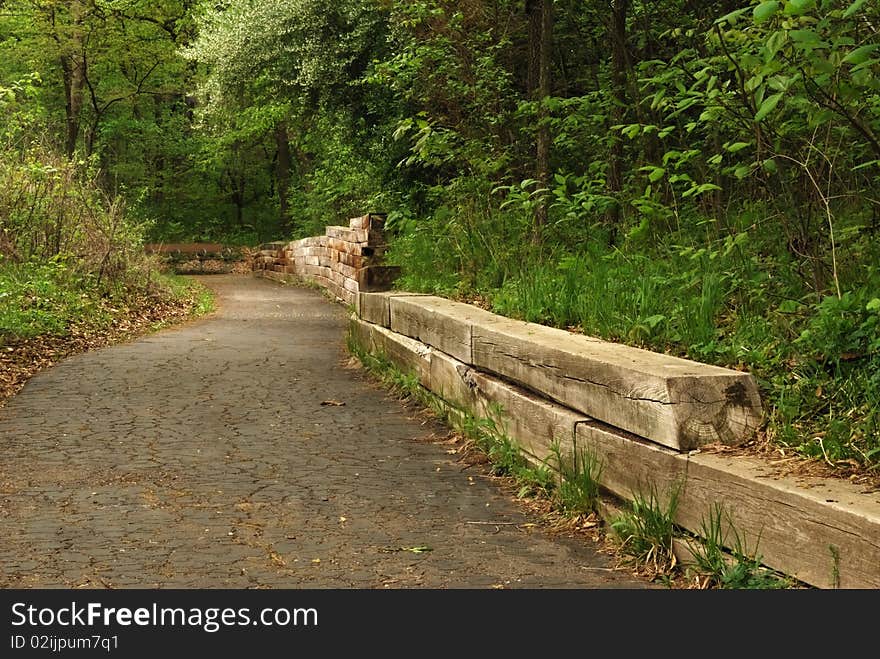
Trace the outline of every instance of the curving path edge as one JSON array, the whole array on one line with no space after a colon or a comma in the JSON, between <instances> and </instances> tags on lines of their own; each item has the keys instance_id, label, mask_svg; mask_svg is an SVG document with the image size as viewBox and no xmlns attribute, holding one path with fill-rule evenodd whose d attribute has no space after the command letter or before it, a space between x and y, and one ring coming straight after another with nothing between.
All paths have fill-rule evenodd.
<instances>
[{"instance_id":1,"label":"curving path edge","mask_svg":"<svg viewBox=\"0 0 880 659\"><path fill-rule=\"evenodd\" d=\"M345 363L345 311L311 290L283 286L249 276L226 275L200 278L218 294L218 311L208 317L125 344L73 357L36 376L0 412L0 588L125 588L487 588L636 588L648 585L612 568L612 560L582 541L544 533L518 504L475 470L464 470L442 443L428 441L444 432L440 426L420 419Z\"/></svg>"}]
</instances>

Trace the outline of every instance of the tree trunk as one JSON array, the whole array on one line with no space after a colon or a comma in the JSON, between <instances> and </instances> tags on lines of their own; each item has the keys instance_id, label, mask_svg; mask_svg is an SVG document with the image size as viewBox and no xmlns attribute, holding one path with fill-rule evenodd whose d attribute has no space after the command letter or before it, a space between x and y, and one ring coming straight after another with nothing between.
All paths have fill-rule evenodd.
<instances>
[{"instance_id":1,"label":"tree trunk","mask_svg":"<svg viewBox=\"0 0 880 659\"><path fill-rule=\"evenodd\" d=\"M60 48L59 56L65 95L65 153L69 159L73 157L79 140L84 93L86 84L87 64L82 29L84 18L84 9L80 2L74 1L69 3L70 22L68 35L58 27L58 17L53 7L50 11L49 18L54 32L53 36Z\"/></svg>"},{"instance_id":2,"label":"tree trunk","mask_svg":"<svg viewBox=\"0 0 880 659\"><path fill-rule=\"evenodd\" d=\"M612 44L611 71L613 102L610 125L618 125L624 122L626 110L627 92L626 22L629 0L612 0L611 40ZM609 242L614 245L623 218L620 197L623 187L623 145L622 136L618 133L612 133L611 138L612 143L609 155L609 167L607 184L609 195L615 199L607 214L607 219L610 229Z\"/></svg>"},{"instance_id":3,"label":"tree trunk","mask_svg":"<svg viewBox=\"0 0 880 659\"><path fill-rule=\"evenodd\" d=\"M529 22L529 36L530 40L528 82L532 100L541 103L538 113L538 128L536 136L536 150L535 177L540 188L548 188L550 181L550 156L552 137L550 132L548 111L544 105L545 100L552 93L551 63L553 25L553 0L528 0L526 6ZM548 217L549 194L542 194L535 209L534 222L534 241L539 241L542 227L546 225Z\"/></svg>"},{"instance_id":4,"label":"tree trunk","mask_svg":"<svg viewBox=\"0 0 880 659\"><path fill-rule=\"evenodd\" d=\"M75 56L65 54L60 57L65 95L66 128L65 135L65 153L69 159L73 157L79 139L85 79L83 69L84 62L77 61Z\"/></svg>"},{"instance_id":5,"label":"tree trunk","mask_svg":"<svg viewBox=\"0 0 880 659\"><path fill-rule=\"evenodd\" d=\"M288 197L290 188L291 166L291 154L288 133L287 123L282 121L277 124L275 130L275 136L277 152L276 167L276 177L279 199L280 221L283 231L292 229L293 222L289 215L289 201Z\"/></svg>"}]
</instances>

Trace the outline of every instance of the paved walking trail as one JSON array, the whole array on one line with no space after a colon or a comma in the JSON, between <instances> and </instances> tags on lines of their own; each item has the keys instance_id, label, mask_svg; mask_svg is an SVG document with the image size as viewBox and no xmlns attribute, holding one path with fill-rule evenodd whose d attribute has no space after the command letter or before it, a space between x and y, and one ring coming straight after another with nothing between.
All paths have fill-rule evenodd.
<instances>
[{"instance_id":1,"label":"paved walking trail","mask_svg":"<svg viewBox=\"0 0 880 659\"><path fill-rule=\"evenodd\" d=\"M443 444L427 441L442 428L420 419L344 362L345 311L313 291L283 286L248 276L225 275L201 279L218 293L219 311L209 317L126 344L73 357L33 378L0 412L0 587L299 588L533 587L574 588L643 587L583 541L553 536L526 523L534 522L517 502L474 469L464 470ZM321 404L329 399L346 403L342 406Z\"/></svg>"}]
</instances>

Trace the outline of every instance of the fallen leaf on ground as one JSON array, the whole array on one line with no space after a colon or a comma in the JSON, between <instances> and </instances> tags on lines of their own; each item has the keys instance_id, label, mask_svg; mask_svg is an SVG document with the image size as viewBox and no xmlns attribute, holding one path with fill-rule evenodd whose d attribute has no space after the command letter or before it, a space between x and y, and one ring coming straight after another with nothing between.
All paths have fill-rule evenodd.
<instances>
[{"instance_id":1,"label":"fallen leaf on ground","mask_svg":"<svg viewBox=\"0 0 880 659\"><path fill-rule=\"evenodd\" d=\"M433 551L432 547L426 546L415 546L411 547L383 547L378 550L383 553L392 553L396 552L405 551L413 553L423 553Z\"/></svg>"},{"instance_id":2,"label":"fallen leaf on ground","mask_svg":"<svg viewBox=\"0 0 880 659\"><path fill-rule=\"evenodd\" d=\"M344 406L345 402L340 401L332 399L328 399L321 402L322 407L323 406Z\"/></svg>"}]
</instances>

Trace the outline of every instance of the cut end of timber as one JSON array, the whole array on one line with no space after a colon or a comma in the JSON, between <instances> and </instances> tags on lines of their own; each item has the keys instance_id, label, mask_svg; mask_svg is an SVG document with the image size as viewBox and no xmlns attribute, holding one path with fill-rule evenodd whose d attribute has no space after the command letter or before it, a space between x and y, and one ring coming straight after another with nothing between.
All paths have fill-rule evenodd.
<instances>
[{"instance_id":1,"label":"cut end of timber","mask_svg":"<svg viewBox=\"0 0 880 659\"><path fill-rule=\"evenodd\" d=\"M760 398L754 377L749 374L742 373L725 376L691 377L674 379L669 382L669 396L679 433L678 441L681 449L691 450L707 444L720 443L727 445L740 445L751 439L762 421L762 410Z\"/></svg>"}]
</instances>

